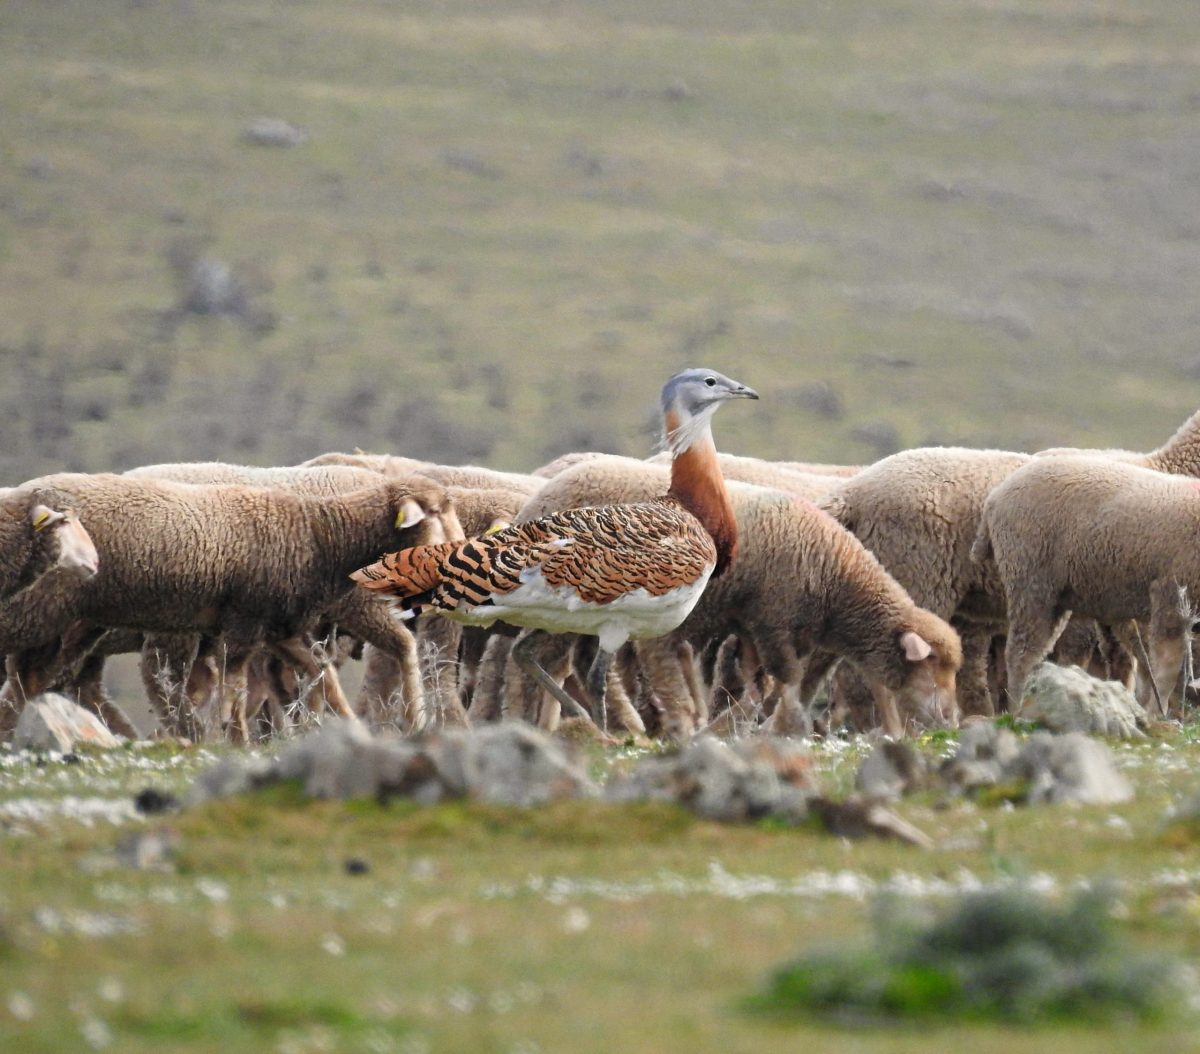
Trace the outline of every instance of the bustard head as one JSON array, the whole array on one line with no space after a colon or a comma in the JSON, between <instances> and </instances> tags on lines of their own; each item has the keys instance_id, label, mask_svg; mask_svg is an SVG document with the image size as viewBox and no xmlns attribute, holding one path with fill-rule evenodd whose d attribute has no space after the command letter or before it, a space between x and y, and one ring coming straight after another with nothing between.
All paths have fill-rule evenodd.
<instances>
[{"instance_id":1,"label":"bustard head","mask_svg":"<svg viewBox=\"0 0 1200 1054\"><path fill-rule=\"evenodd\" d=\"M662 388L662 408L668 448L676 454L688 449L697 438L709 431L709 422L712 415L723 402L736 398L759 399L758 394L752 389L716 371L697 368L689 368L671 377Z\"/></svg>"}]
</instances>

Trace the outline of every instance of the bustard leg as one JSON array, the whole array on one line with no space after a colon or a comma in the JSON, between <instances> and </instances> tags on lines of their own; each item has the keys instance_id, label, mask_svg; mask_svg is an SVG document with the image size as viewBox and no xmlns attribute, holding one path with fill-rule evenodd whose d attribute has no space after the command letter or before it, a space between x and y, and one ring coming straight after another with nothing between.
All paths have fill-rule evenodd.
<instances>
[{"instance_id":1,"label":"bustard leg","mask_svg":"<svg viewBox=\"0 0 1200 1054\"><path fill-rule=\"evenodd\" d=\"M588 712L553 679L535 659L530 649L546 632L542 630L533 630L518 640L512 651L512 656L515 661L564 707L564 711L589 719Z\"/></svg>"},{"instance_id":2,"label":"bustard leg","mask_svg":"<svg viewBox=\"0 0 1200 1054\"><path fill-rule=\"evenodd\" d=\"M602 730L607 731L607 713L606 704L607 676L614 654L600 647L597 651L587 674L585 687L592 706L592 718Z\"/></svg>"}]
</instances>

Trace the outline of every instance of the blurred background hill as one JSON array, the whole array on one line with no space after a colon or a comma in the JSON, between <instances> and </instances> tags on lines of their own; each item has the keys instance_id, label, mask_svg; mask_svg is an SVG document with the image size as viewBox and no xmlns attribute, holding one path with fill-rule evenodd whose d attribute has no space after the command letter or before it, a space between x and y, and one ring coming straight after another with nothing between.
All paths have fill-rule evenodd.
<instances>
[{"instance_id":1,"label":"blurred background hill","mask_svg":"<svg viewBox=\"0 0 1200 1054\"><path fill-rule=\"evenodd\" d=\"M718 423L723 449L771 457L859 462L914 444L1156 446L1200 405L1200 40L1194 0L744 0L350 2L346 0L4 0L0 19L0 484L61 468L105 470L176 458L287 464L330 449L368 449L526 470L570 448L649 453L658 385L682 364L709 364L761 389L763 401Z\"/></svg>"}]
</instances>

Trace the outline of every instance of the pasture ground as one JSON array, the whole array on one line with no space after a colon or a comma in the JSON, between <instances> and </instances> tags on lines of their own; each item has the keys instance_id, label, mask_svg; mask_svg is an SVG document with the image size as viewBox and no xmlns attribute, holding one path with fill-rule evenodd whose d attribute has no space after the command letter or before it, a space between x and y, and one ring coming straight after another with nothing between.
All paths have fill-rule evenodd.
<instances>
[{"instance_id":1,"label":"pasture ground","mask_svg":"<svg viewBox=\"0 0 1200 1054\"><path fill-rule=\"evenodd\" d=\"M754 1018L740 1006L773 967L806 948L864 938L879 890L934 897L988 883L1027 881L1036 889L1067 893L1080 882L1113 881L1129 939L1200 960L1200 872L1195 841L1164 833L1167 808L1196 790L1197 735L1187 729L1134 745L1113 745L1138 794L1128 806L1022 808L916 797L897 809L937 840L933 852L882 842L847 843L815 829L719 826L664 806L619 807L579 801L526 811L479 806L309 802L287 787L148 819L132 810L132 797L147 785L179 795L222 749L133 748L69 760L0 753L0 1049L27 1052L77 1049L271 1051L756 1051L913 1052L931 1049L1152 1052L1194 1049L1199 1035L1183 1027L1025 1030L983 1026L873 1028ZM855 741L815 747L829 789L845 791L866 745ZM175 849L162 868L136 869L121 862L119 842L146 833L162 833ZM597 775L631 762L641 751L626 747L591 757ZM923 750L948 751L951 743L925 742Z\"/></svg>"}]
</instances>

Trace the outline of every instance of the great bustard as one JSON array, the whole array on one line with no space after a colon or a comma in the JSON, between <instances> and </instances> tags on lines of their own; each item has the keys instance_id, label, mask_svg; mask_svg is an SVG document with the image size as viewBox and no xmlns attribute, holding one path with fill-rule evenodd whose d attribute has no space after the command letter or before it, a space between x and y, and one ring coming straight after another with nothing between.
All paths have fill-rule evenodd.
<instances>
[{"instance_id":1,"label":"great bustard","mask_svg":"<svg viewBox=\"0 0 1200 1054\"><path fill-rule=\"evenodd\" d=\"M757 392L715 371L692 368L674 375L663 387L661 401L666 442L672 456L670 488L664 496L649 501L576 508L463 541L420 546L386 555L351 575L359 585L395 596L406 617L430 608L465 624L487 626L498 620L535 630L596 635L600 649L586 681L589 694L602 707L606 672L612 655L629 640L655 637L671 631L689 615L711 576L721 574L736 556L737 527L720 468L710 422L714 411L732 398L758 399ZM542 668L529 651L535 635L527 635L513 651L514 658L569 710L579 706Z\"/></svg>"}]
</instances>

